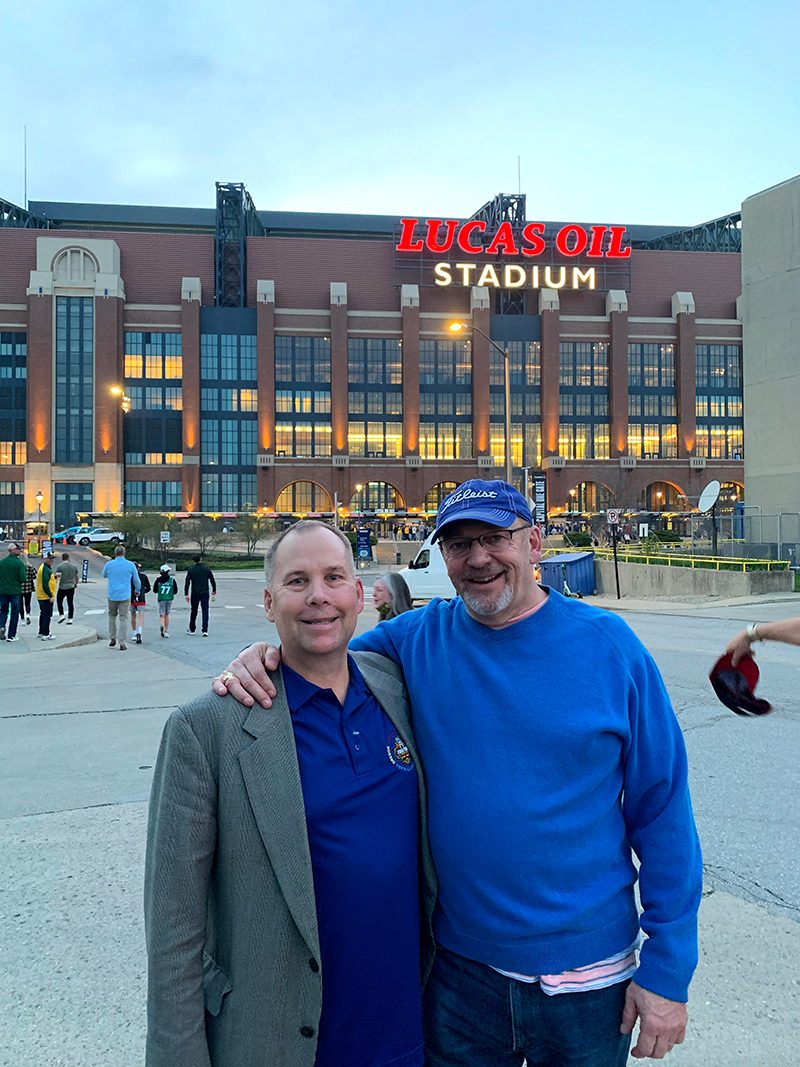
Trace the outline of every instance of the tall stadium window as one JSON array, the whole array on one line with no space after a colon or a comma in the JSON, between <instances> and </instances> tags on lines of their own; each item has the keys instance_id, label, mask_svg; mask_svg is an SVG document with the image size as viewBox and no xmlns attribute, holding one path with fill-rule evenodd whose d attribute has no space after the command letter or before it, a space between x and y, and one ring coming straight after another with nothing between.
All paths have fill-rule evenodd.
<instances>
[{"instance_id":1,"label":"tall stadium window","mask_svg":"<svg viewBox=\"0 0 800 1067\"><path fill-rule=\"evenodd\" d=\"M56 463L89 464L93 463L94 402L93 398L94 382L94 299L90 297L72 297L56 296L55 448Z\"/></svg>"},{"instance_id":2,"label":"tall stadium window","mask_svg":"<svg viewBox=\"0 0 800 1067\"><path fill-rule=\"evenodd\" d=\"M608 458L609 445L608 402L608 343L595 341L559 342L559 455L572 459ZM540 409L535 418L540 419Z\"/></svg>"},{"instance_id":3,"label":"tall stadium window","mask_svg":"<svg viewBox=\"0 0 800 1067\"><path fill-rule=\"evenodd\" d=\"M743 404L741 347L737 344L697 344L695 348L696 393L695 406L697 419L695 452L698 456L741 460L743 456Z\"/></svg>"}]
</instances>

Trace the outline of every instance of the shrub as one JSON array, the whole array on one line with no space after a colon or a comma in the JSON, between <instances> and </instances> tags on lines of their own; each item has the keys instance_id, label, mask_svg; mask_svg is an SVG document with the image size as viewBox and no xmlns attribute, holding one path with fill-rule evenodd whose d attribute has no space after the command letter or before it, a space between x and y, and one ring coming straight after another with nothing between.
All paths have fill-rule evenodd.
<instances>
[{"instance_id":1,"label":"shrub","mask_svg":"<svg viewBox=\"0 0 800 1067\"><path fill-rule=\"evenodd\" d=\"M592 547L592 538L590 534L579 531L574 531L564 534L564 541L566 545L578 548Z\"/></svg>"}]
</instances>

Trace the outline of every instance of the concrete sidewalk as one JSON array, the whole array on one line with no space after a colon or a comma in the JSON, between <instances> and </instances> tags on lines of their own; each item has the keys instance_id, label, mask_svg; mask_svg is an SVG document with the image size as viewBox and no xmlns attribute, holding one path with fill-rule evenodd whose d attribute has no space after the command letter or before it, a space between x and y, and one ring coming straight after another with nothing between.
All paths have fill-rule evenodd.
<instances>
[{"instance_id":1,"label":"concrete sidewalk","mask_svg":"<svg viewBox=\"0 0 800 1067\"><path fill-rule=\"evenodd\" d=\"M55 618L49 627L54 640L50 641L41 640L38 635L38 618L33 615L30 626L23 623L17 629L18 642L0 641L0 656L23 654L69 648L95 643L100 639L96 629L80 624L68 626L66 622L60 625Z\"/></svg>"}]
</instances>

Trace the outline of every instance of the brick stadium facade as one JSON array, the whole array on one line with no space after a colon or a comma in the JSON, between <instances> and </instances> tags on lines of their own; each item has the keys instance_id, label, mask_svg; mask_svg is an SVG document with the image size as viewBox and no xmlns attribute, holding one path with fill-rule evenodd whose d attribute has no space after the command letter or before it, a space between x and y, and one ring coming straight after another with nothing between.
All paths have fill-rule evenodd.
<instances>
[{"instance_id":1,"label":"brick stadium facade","mask_svg":"<svg viewBox=\"0 0 800 1067\"><path fill-rule=\"evenodd\" d=\"M432 262L396 252L398 219L261 212L264 235L247 237L243 307L222 306L215 266L214 212L39 203L29 206L51 229L0 228L0 432L1 518L37 518L39 491L44 515L57 526L71 523L77 510L106 514L147 505L182 513L264 510L298 514L331 512L334 500L347 511L431 512L450 487L468 478L502 476L504 457L502 365L483 333L511 352L512 446L515 479L521 484L522 467L546 472L550 513L685 509L711 478L736 489L743 484L741 385L740 256L732 253L640 250L636 241L669 228L631 227L623 240L635 244L620 276L606 288L537 286L513 303L494 285L437 285ZM447 329L454 318L476 328L461 342ZM124 416L114 386L131 398L131 410Z\"/></svg>"}]
</instances>

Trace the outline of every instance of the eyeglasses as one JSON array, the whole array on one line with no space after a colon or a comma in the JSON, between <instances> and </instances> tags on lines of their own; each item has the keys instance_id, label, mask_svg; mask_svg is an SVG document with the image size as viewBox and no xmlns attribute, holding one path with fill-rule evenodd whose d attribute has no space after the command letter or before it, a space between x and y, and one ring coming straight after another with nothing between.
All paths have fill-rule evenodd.
<instances>
[{"instance_id":1,"label":"eyeglasses","mask_svg":"<svg viewBox=\"0 0 800 1067\"><path fill-rule=\"evenodd\" d=\"M442 540L440 545L443 556L447 558L454 559L466 557L471 551L473 544L477 543L489 553L501 552L509 546L515 533L530 528L530 523L513 529L492 531L475 538L453 538Z\"/></svg>"}]
</instances>

